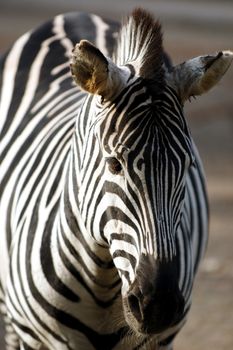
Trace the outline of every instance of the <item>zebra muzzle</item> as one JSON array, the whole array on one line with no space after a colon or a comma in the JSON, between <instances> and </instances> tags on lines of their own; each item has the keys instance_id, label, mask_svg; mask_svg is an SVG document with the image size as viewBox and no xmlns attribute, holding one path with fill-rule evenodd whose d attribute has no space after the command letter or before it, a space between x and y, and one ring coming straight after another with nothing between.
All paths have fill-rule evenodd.
<instances>
[{"instance_id":1,"label":"zebra muzzle","mask_svg":"<svg viewBox=\"0 0 233 350\"><path fill-rule=\"evenodd\" d=\"M158 334L162 332L181 321L184 311L184 299L179 289L177 280L171 265L169 262L167 267L166 264L162 264L159 268L157 265L154 271L156 272L154 276L150 274L147 278L138 275L130 289L126 298L124 298L123 305L126 310L125 314L126 320L130 327L140 333L147 334Z\"/></svg>"}]
</instances>

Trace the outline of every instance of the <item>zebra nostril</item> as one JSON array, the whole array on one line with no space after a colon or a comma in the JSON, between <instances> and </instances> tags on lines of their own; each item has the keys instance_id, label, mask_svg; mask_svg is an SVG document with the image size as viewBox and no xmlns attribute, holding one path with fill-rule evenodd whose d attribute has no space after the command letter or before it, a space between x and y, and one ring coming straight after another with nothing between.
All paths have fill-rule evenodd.
<instances>
[{"instance_id":1,"label":"zebra nostril","mask_svg":"<svg viewBox=\"0 0 233 350\"><path fill-rule=\"evenodd\" d=\"M141 311L140 305L140 301L138 297L134 294L133 293L128 296L128 304L130 309L134 316L137 320L139 322L141 322L143 319L143 313Z\"/></svg>"},{"instance_id":2,"label":"zebra nostril","mask_svg":"<svg viewBox=\"0 0 233 350\"><path fill-rule=\"evenodd\" d=\"M129 310L134 317L137 321L139 325L141 331L150 334L160 333L169 327L174 325L181 320L183 316L184 308L184 300L181 294L178 290L169 291L165 290L160 290L155 293L151 295L146 295L140 292L139 288L133 288L133 289L127 298L127 302ZM131 323L131 318L129 318L129 319Z\"/></svg>"}]
</instances>

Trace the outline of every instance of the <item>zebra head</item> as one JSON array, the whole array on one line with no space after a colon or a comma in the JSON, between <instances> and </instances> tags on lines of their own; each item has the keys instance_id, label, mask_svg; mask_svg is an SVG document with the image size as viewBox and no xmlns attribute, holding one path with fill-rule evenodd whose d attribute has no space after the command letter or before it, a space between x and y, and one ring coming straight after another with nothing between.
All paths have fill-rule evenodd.
<instances>
[{"instance_id":1,"label":"zebra head","mask_svg":"<svg viewBox=\"0 0 233 350\"><path fill-rule=\"evenodd\" d=\"M161 26L144 10L135 10L121 30L114 60L105 57L101 51L84 39L74 48L71 66L72 75L78 86L90 93L85 102L79 117L82 122L78 132L82 132L82 138L79 142L82 154L79 167L80 175L80 206L85 226L99 244L108 248L122 281L122 294L125 319L133 330L141 334L159 333L180 321L183 315L185 301L179 286L179 258L176 243L176 234L179 226L185 196L186 178L189 169L195 161L192 141L182 111L183 102L194 95L199 95L213 86L220 78L227 68L231 54L223 51L217 55L199 57L172 68L166 66L162 45Z\"/></svg>"}]
</instances>

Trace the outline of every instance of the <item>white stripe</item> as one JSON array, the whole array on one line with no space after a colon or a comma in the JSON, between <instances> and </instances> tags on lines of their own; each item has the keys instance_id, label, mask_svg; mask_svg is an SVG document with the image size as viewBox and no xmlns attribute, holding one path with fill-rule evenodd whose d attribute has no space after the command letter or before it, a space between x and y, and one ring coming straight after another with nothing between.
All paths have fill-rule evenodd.
<instances>
[{"instance_id":1,"label":"white stripe","mask_svg":"<svg viewBox=\"0 0 233 350\"><path fill-rule=\"evenodd\" d=\"M26 33L21 37L17 40L12 49L7 57L4 68L3 73L2 90L0 100L0 131L1 131L6 120L12 97L14 88L15 77L17 72L19 62L21 54L25 44L29 40L30 33Z\"/></svg>"},{"instance_id":2,"label":"white stripe","mask_svg":"<svg viewBox=\"0 0 233 350\"><path fill-rule=\"evenodd\" d=\"M133 282L135 277L135 274L133 269L128 259L123 257L122 257L119 256L114 258L114 263L118 271L119 270L126 271L128 272L130 281Z\"/></svg>"},{"instance_id":3,"label":"white stripe","mask_svg":"<svg viewBox=\"0 0 233 350\"><path fill-rule=\"evenodd\" d=\"M58 15L54 20L54 26L53 31L59 40L60 39L61 39L61 43L65 49L66 50L65 55L68 59L71 57L71 53L73 48L73 44L71 40L67 37L64 27L64 19L63 15ZM53 71L54 73L54 70Z\"/></svg>"},{"instance_id":4,"label":"white stripe","mask_svg":"<svg viewBox=\"0 0 233 350\"><path fill-rule=\"evenodd\" d=\"M101 17L100 17L93 14L91 16L93 22L96 26L96 45L101 51L105 56L108 56L108 52L106 44L105 35L106 31L109 29L109 25L106 24Z\"/></svg>"}]
</instances>

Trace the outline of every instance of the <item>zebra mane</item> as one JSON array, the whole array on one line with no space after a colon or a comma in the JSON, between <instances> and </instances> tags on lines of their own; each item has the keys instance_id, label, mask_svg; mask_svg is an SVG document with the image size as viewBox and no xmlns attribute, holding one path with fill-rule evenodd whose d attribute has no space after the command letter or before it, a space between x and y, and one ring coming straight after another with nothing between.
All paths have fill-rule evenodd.
<instances>
[{"instance_id":1,"label":"zebra mane","mask_svg":"<svg viewBox=\"0 0 233 350\"><path fill-rule=\"evenodd\" d=\"M152 15L146 11L140 8L136 8L123 24L118 39L114 57L114 61L119 65L125 65L129 64L133 66L136 75L149 80L158 87L162 88L164 81L164 73L163 66L164 60L163 56L162 35L160 23L154 19Z\"/></svg>"}]
</instances>

